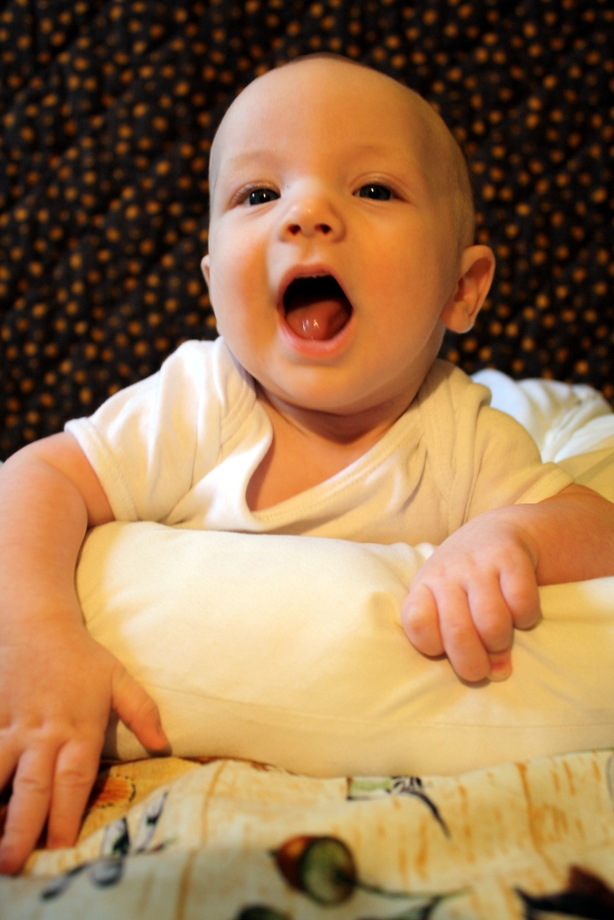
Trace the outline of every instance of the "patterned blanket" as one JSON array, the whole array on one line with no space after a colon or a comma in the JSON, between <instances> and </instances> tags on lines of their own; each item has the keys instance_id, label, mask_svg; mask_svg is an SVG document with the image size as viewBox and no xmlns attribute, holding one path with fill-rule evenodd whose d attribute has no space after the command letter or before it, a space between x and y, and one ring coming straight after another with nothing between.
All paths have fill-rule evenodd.
<instances>
[{"instance_id":1,"label":"patterned blanket","mask_svg":"<svg viewBox=\"0 0 614 920\"><path fill-rule=\"evenodd\" d=\"M148 760L113 766L101 772L79 842L72 850L36 852L22 878L0 880L0 919L5 920L82 917L92 920L183 920L191 917L212 920L428 920L546 920L550 918L612 918L614 914L614 757L611 751L594 751L507 765L456 776L312 779L258 764L232 760L191 761L174 758Z\"/></svg>"}]
</instances>

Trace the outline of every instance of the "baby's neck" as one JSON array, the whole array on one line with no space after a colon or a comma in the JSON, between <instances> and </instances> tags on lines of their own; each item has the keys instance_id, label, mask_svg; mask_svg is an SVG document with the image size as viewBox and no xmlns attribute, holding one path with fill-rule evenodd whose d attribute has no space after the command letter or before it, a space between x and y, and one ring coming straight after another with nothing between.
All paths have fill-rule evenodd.
<instances>
[{"instance_id":1,"label":"baby's neck","mask_svg":"<svg viewBox=\"0 0 614 920\"><path fill-rule=\"evenodd\" d=\"M362 454L379 440L407 409L411 401L406 395L372 408L337 413L314 410L284 402L264 391L257 384L257 398L269 416L275 428L279 424L301 433L305 439L324 448L329 445L352 450L357 447ZM365 447L360 450L360 444Z\"/></svg>"},{"instance_id":2,"label":"baby's neck","mask_svg":"<svg viewBox=\"0 0 614 920\"><path fill-rule=\"evenodd\" d=\"M270 449L251 479L247 493L248 505L252 511L263 510L295 496L331 478L362 456L381 439L406 408L376 419L372 416L340 416L323 413L311 413L300 410L288 411L263 394L259 394L259 400L270 419L273 429L273 439Z\"/></svg>"}]
</instances>

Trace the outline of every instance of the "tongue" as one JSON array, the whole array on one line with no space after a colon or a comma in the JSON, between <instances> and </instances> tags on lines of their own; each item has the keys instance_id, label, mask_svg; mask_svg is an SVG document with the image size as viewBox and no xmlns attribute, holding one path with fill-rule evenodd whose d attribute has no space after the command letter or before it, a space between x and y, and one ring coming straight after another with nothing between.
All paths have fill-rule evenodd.
<instances>
[{"instance_id":1,"label":"tongue","mask_svg":"<svg viewBox=\"0 0 614 920\"><path fill-rule=\"evenodd\" d=\"M327 340L333 338L346 324L348 317L348 309L347 300L341 297L337 297L309 303L296 305L286 316L288 324L295 334L301 338L315 340Z\"/></svg>"},{"instance_id":2,"label":"tongue","mask_svg":"<svg viewBox=\"0 0 614 920\"><path fill-rule=\"evenodd\" d=\"M297 336L304 339L322 341L331 339L341 331L347 322L352 312L350 304L338 282L330 275L296 278L289 287L284 298L284 306L287 323Z\"/></svg>"}]
</instances>

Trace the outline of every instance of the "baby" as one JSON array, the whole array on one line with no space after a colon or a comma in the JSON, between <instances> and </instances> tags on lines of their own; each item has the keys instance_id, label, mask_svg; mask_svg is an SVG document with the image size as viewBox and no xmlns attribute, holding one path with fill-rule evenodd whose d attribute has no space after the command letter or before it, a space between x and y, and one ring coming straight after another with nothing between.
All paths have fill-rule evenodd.
<instances>
[{"instance_id":1,"label":"baby","mask_svg":"<svg viewBox=\"0 0 614 920\"><path fill-rule=\"evenodd\" d=\"M233 102L217 133L211 155L211 217L209 250L202 264L221 336L216 342L187 342L153 376L115 395L91 417L68 423L66 431L20 450L0 470L0 787L14 781L0 853L0 872L16 872L34 847L46 822L49 847L72 845L92 786L111 709L155 752L167 746L155 703L84 629L74 583L77 557L87 529L115 519L149 519L179 527L328 536L367 542L427 542L439 545L413 582L401 614L408 639L427 656L447 655L460 677L469 681L508 677L513 629L534 626L539 616L537 585L614 574L614 505L578 485L554 465L542 465L533 442L514 421L488 407L487 392L437 357L444 330L470 330L487 294L494 270L493 253L473 240L473 210L466 166L452 135L424 100L384 75L341 58L314 55L259 77Z\"/></svg>"}]
</instances>

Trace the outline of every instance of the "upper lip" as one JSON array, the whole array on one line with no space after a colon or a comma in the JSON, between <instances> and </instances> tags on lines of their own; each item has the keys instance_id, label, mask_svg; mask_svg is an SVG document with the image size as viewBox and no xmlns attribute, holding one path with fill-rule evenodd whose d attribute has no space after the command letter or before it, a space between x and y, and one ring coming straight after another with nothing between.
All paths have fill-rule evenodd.
<instances>
[{"instance_id":1,"label":"upper lip","mask_svg":"<svg viewBox=\"0 0 614 920\"><path fill-rule=\"evenodd\" d=\"M284 274L280 283L278 291L278 306L283 311L286 294L291 284L298 279L307 278L332 277L338 284L350 304L351 302L346 289L342 281L336 272L328 266L319 263L315 264L295 265Z\"/></svg>"}]
</instances>

